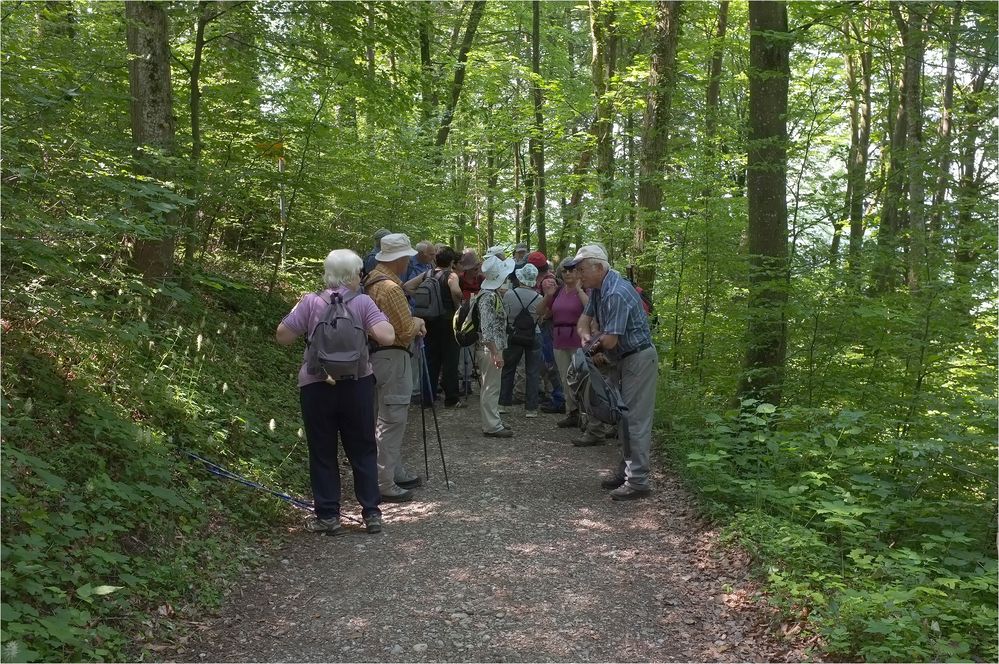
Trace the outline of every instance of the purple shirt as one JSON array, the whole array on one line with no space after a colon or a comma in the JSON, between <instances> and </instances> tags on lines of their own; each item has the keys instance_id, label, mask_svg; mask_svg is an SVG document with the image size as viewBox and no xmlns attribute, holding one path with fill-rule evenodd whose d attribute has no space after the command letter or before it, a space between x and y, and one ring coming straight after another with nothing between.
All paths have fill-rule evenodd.
<instances>
[{"instance_id":1,"label":"purple shirt","mask_svg":"<svg viewBox=\"0 0 999 664\"><path fill-rule=\"evenodd\" d=\"M551 304L553 339L553 346L557 349L576 349L581 347L581 340L577 333L576 326L584 308L575 288L562 287L557 294Z\"/></svg>"},{"instance_id":2,"label":"purple shirt","mask_svg":"<svg viewBox=\"0 0 999 664\"><path fill-rule=\"evenodd\" d=\"M326 309L332 290L328 289L321 294L328 299L323 301L319 294L311 293L305 294L281 323L298 335L310 335L318 323L321 316ZM354 297L347 305L347 309L360 320L365 330L369 332L374 325L388 319L369 296L362 294ZM298 375L298 387L318 382L323 382L326 378L309 374L303 350L303 362ZM359 377L362 378L373 374L370 362ZM335 289L341 296L345 296L351 292L345 286Z\"/></svg>"}]
</instances>

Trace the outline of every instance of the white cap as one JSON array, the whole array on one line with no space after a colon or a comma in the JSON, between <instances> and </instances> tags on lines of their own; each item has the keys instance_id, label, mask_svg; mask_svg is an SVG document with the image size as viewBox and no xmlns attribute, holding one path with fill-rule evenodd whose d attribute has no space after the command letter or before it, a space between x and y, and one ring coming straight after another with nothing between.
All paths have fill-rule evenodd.
<instances>
[{"instance_id":1,"label":"white cap","mask_svg":"<svg viewBox=\"0 0 999 664\"><path fill-rule=\"evenodd\" d=\"M412 248L410 241L407 235L400 233L392 233L384 236L380 242L380 251L375 255L375 260L379 262L391 262L399 258L413 256L419 253Z\"/></svg>"},{"instance_id":2,"label":"white cap","mask_svg":"<svg viewBox=\"0 0 999 664\"><path fill-rule=\"evenodd\" d=\"M608 263L608 257L606 251L599 245L591 244L580 247L575 256L570 260L563 262L563 267L567 269L573 268L581 261L588 258L597 259Z\"/></svg>"}]
</instances>

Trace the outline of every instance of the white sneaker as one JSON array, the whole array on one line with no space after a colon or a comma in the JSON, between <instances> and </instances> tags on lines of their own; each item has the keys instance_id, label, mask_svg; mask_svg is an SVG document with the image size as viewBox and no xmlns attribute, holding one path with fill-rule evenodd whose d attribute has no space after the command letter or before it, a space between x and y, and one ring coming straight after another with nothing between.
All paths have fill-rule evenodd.
<instances>
[{"instance_id":1,"label":"white sneaker","mask_svg":"<svg viewBox=\"0 0 999 664\"><path fill-rule=\"evenodd\" d=\"M509 411L508 407L504 406L499 406L498 411L499 414L507 414L510 412Z\"/></svg>"},{"instance_id":2,"label":"white sneaker","mask_svg":"<svg viewBox=\"0 0 999 664\"><path fill-rule=\"evenodd\" d=\"M535 418L539 416L539 414L537 410L529 410L525 412L525 417L528 418Z\"/></svg>"}]
</instances>

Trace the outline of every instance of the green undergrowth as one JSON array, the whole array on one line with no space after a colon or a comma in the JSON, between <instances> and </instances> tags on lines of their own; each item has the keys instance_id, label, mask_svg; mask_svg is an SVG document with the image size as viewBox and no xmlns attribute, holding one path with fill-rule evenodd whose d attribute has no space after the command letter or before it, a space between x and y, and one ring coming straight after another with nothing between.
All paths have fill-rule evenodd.
<instances>
[{"instance_id":1,"label":"green undergrowth","mask_svg":"<svg viewBox=\"0 0 999 664\"><path fill-rule=\"evenodd\" d=\"M260 558L282 530L281 524L297 515L285 502L211 475L180 452L186 448L250 479L301 495L307 493L307 450L301 431L294 377L299 350L280 349L271 338L292 297L268 297L258 287L216 274L197 274L185 288L176 283L153 290L91 255L71 266L43 265L36 278L17 271L5 281L3 317L2 436L2 658L6 661L140 660L149 656L146 646L180 638L185 625L218 604L227 581ZM33 261L42 262L45 247L34 247Z\"/></svg>"},{"instance_id":2,"label":"green undergrowth","mask_svg":"<svg viewBox=\"0 0 999 664\"><path fill-rule=\"evenodd\" d=\"M738 408L690 415L696 410L659 409L673 414L667 453L708 514L723 523L727 537L752 553L772 599L788 616L809 615L807 627L819 635L823 655L834 660L893 661L997 661L996 472L995 406L983 398L960 413L929 413L918 421L903 423L870 412L821 408L781 407L746 399Z\"/></svg>"}]
</instances>

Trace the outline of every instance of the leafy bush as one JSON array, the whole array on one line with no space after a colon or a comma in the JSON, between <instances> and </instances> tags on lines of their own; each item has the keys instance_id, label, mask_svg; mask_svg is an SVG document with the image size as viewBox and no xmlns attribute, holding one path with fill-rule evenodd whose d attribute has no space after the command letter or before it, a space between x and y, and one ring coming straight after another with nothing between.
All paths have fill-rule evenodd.
<instances>
[{"instance_id":1,"label":"leafy bush","mask_svg":"<svg viewBox=\"0 0 999 664\"><path fill-rule=\"evenodd\" d=\"M689 482L716 515L733 514L727 532L757 556L772 589L788 610L805 606L811 611L811 624L821 635L831 656L873 661L978 659L996 661L996 488L994 479L995 431L983 421L980 427L934 422L935 435L898 436L899 424L868 412L794 407L780 408L746 399L739 408L720 414L707 414L703 428L685 427L678 431L674 450Z\"/></svg>"}]
</instances>

